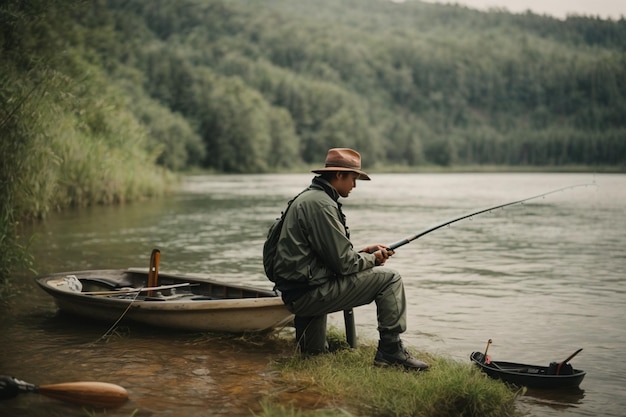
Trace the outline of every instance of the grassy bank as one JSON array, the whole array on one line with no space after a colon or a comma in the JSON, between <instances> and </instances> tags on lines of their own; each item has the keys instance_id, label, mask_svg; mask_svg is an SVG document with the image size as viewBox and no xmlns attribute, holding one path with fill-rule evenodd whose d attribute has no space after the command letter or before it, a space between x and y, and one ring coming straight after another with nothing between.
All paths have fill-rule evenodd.
<instances>
[{"instance_id":1,"label":"grassy bank","mask_svg":"<svg viewBox=\"0 0 626 417\"><path fill-rule=\"evenodd\" d=\"M374 344L365 342L356 349L340 349L330 354L304 359L296 355L274 364L279 373L275 383L281 387L263 403L262 417L289 416L421 416L425 417L466 416L486 417L493 416L503 417L520 415L515 406L517 394L501 383L488 378L468 362L464 363L422 352L413 352L415 356L426 361L431 365L431 369L424 373L407 372L397 368L377 368L372 365L375 349Z\"/></svg>"}]
</instances>

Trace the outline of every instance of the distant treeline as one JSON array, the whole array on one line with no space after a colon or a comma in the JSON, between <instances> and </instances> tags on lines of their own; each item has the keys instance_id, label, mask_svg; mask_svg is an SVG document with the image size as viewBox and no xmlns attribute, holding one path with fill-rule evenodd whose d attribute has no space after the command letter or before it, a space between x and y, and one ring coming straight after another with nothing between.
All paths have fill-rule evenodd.
<instances>
[{"instance_id":1,"label":"distant treeline","mask_svg":"<svg viewBox=\"0 0 626 417\"><path fill-rule=\"evenodd\" d=\"M360 150L368 163L415 166L429 164L572 165L622 165L626 164L626 20L614 21L575 16L563 21L531 14L516 15L500 12L482 13L455 6L443 6L411 1L399 5L384 0L251 1L162 0L110 0L100 6L101 26L109 30L97 50L109 74L132 85L128 89L142 105L134 111L163 143L170 143L158 161L174 170L194 164L226 172L266 172L301 162L314 163L322 159L329 146L351 146ZM174 140L167 125L152 114L164 108L183 118L189 127Z\"/></svg>"},{"instance_id":2,"label":"distant treeline","mask_svg":"<svg viewBox=\"0 0 626 417\"><path fill-rule=\"evenodd\" d=\"M30 59L54 58L50 69L89 90L104 84L116 110L128 113L132 120L145 129L146 145L159 164L174 171L196 166L227 172L265 172L319 161L330 146L351 146L361 150L367 163L396 166L443 165L625 165L626 157L626 21L573 16L563 21L530 13L519 15L496 11L484 13L457 6L445 6L413 1L398 4L384 0L267 0L260 2L241 0L115 0L28 2L9 0L6 8L20 9L23 18L46 22L48 35L21 33L28 48L36 45ZM82 62L80 67L61 62L66 58ZM93 111L82 102L83 112Z\"/></svg>"},{"instance_id":3,"label":"distant treeline","mask_svg":"<svg viewBox=\"0 0 626 417\"><path fill-rule=\"evenodd\" d=\"M399 5L385 0L176 0L4 0L0 5L0 241L0 254L15 246L15 219L44 216L47 211L74 205L118 202L164 193L168 172L198 167L221 172L270 172L320 162L330 146L350 146L363 153L365 165L402 167L468 165L563 166L568 165L609 166L623 170L626 163L626 21L573 16L563 21L533 14L483 13L461 7L409 1Z\"/></svg>"}]
</instances>

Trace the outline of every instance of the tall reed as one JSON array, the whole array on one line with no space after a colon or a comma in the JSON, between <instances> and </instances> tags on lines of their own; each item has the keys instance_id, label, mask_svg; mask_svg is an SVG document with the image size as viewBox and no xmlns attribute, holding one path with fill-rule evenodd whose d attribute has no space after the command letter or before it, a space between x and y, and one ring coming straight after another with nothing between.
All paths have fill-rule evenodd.
<instances>
[{"instance_id":1,"label":"tall reed","mask_svg":"<svg viewBox=\"0 0 626 417\"><path fill-rule=\"evenodd\" d=\"M0 185L0 285L5 282L11 271L28 263L28 253L19 236L19 221L44 218L49 212L70 207L120 203L163 195L175 179L169 172L156 166L157 150L148 148L145 128L126 109L126 105L118 98L123 96L116 86L109 84L95 72L79 82L50 69L37 69L30 78L21 75L7 63L2 68L2 86L0 92Z\"/></svg>"}]
</instances>

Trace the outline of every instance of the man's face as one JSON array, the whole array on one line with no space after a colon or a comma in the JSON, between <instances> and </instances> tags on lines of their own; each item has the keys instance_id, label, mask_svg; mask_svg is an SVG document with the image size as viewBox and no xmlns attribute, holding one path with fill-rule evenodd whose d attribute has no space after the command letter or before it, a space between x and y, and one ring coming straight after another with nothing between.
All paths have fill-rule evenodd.
<instances>
[{"instance_id":1,"label":"man's face","mask_svg":"<svg viewBox=\"0 0 626 417\"><path fill-rule=\"evenodd\" d=\"M336 175L335 180L332 185L333 185L341 197L347 198L352 189L356 187L356 181L360 174L353 172L337 172Z\"/></svg>"}]
</instances>

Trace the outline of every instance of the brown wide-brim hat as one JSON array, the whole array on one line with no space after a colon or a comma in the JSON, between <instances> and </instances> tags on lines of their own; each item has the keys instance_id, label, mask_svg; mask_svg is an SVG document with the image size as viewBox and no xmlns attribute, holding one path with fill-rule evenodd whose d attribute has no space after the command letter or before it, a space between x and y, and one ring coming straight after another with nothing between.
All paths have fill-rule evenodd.
<instances>
[{"instance_id":1,"label":"brown wide-brim hat","mask_svg":"<svg viewBox=\"0 0 626 417\"><path fill-rule=\"evenodd\" d=\"M368 174L361 170L361 157L359 153L349 148L333 148L328 151L325 163L325 167L320 169L312 170L312 172L320 174L324 172L347 171L355 172L359 174L358 180L370 180Z\"/></svg>"}]
</instances>

